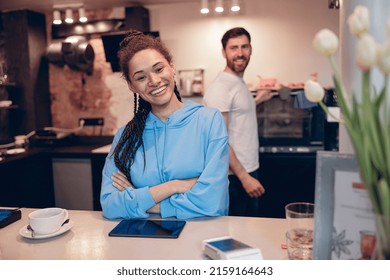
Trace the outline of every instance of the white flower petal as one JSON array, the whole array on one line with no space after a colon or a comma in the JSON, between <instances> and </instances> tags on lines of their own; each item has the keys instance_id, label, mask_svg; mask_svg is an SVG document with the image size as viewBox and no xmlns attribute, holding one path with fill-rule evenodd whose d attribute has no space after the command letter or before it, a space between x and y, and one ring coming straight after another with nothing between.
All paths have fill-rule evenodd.
<instances>
[{"instance_id":1,"label":"white flower petal","mask_svg":"<svg viewBox=\"0 0 390 280\"><path fill-rule=\"evenodd\" d=\"M357 42L356 57L356 62L360 69L365 72L367 71L377 63L377 48L378 50L377 44L372 36L368 34L363 34L359 39L358 44Z\"/></svg>"},{"instance_id":2,"label":"white flower petal","mask_svg":"<svg viewBox=\"0 0 390 280\"><path fill-rule=\"evenodd\" d=\"M368 32L370 23L369 22L369 13L368 9L364 6L363 6L358 5L354 10L353 14L351 14L348 18L347 22L351 33L356 36L359 37Z\"/></svg>"},{"instance_id":3,"label":"white flower petal","mask_svg":"<svg viewBox=\"0 0 390 280\"><path fill-rule=\"evenodd\" d=\"M378 66L382 72L383 73L386 75L390 75L390 40L383 45L379 46L378 47Z\"/></svg>"},{"instance_id":4,"label":"white flower petal","mask_svg":"<svg viewBox=\"0 0 390 280\"><path fill-rule=\"evenodd\" d=\"M307 99L312 102L321 102L324 97L324 89L319 83L312 80L309 80L305 83L304 88L304 93Z\"/></svg>"},{"instance_id":5,"label":"white flower petal","mask_svg":"<svg viewBox=\"0 0 390 280\"><path fill-rule=\"evenodd\" d=\"M313 40L313 45L316 51L321 54L325 56L329 56L333 54L337 51L338 47L338 38L334 32L328 29L321 29L315 36Z\"/></svg>"}]
</instances>

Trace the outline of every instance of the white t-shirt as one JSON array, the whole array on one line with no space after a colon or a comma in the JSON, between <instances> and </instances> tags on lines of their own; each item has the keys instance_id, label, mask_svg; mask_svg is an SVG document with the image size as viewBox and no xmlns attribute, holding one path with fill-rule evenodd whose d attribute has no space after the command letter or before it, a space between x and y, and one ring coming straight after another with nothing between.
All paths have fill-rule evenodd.
<instances>
[{"instance_id":1,"label":"white t-shirt","mask_svg":"<svg viewBox=\"0 0 390 280\"><path fill-rule=\"evenodd\" d=\"M205 106L217 108L223 113L228 111L228 127L229 143L235 152L238 159L248 173L254 171L259 168L259 146L258 131L256 109L256 105L251 93L242 78L226 72L221 72L210 85L206 90L204 95L203 102Z\"/></svg>"}]
</instances>

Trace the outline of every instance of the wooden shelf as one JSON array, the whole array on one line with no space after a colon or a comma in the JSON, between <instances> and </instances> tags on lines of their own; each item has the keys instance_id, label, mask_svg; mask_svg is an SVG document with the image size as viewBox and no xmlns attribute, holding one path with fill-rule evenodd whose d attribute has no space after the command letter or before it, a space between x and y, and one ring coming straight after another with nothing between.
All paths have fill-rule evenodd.
<instances>
[{"instance_id":1,"label":"wooden shelf","mask_svg":"<svg viewBox=\"0 0 390 280\"><path fill-rule=\"evenodd\" d=\"M15 87L18 85L16 83L12 82L7 82L1 83L0 81L0 87Z\"/></svg>"},{"instance_id":2,"label":"wooden shelf","mask_svg":"<svg viewBox=\"0 0 390 280\"><path fill-rule=\"evenodd\" d=\"M17 105L11 105L9 106L5 106L1 107L0 105L0 110L9 109L16 109L20 107Z\"/></svg>"}]
</instances>

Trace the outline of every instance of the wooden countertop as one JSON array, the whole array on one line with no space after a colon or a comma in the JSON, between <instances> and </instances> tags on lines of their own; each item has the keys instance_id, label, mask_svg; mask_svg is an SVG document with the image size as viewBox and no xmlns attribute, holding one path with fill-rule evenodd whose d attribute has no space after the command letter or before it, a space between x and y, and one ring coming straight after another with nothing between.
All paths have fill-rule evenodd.
<instances>
[{"instance_id":1,"label":"wooden countertop","mask_svg":"<svg viewBox=\"0 0 390 280\"><path fill-rule=\"evenodd\" d=\"M35 209L25 208L22 211L22 218L0 230L0 259L41 260L94 260L98 259L105 260L152 260L197 260L206 258L202 253L202 240L230 235L234 238L254 247L261 248L264 259L269 260L287 259L286 250L281 248L281 244L285 241L285 219L258 218L248 217L232 217L228 216L213 218L201 218L189 220L178 239L139 238L119 237L109 237L108 233L120 220L112 221L103 218L101 211L83 211L69 210L69 218L73 223L73 227L68 231L58 236L45 239L31 239L21 236L19 231L28 224L28 214Z\"/></svg>"}]
</instances>

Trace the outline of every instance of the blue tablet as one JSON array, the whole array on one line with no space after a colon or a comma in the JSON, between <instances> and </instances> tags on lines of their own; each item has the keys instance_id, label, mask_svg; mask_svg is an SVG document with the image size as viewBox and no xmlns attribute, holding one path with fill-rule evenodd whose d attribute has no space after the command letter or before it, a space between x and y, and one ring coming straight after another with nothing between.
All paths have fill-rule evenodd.
<instances>
[{"instance_id":1,"label":"blue tablet","mask_svg":"<svg viewBox=\"0 0 390 280\"><path fill-rule=\"evenodd\" d=\"M0 228L2 228L16 221L21 219L21 211L18 209L0 209Z\"/></svg>"},{"instance_id":2,"label":"blue tablet","mask_svg":"<svg viewBox=\"0 0 390 280\"><path fill-rule=\"evenodd\" d=\"M157 220L135 219L127 219L122 221L110 231L109 236L126 237L166 238L178 238L186 223L185 221L175 220Z\"/></svg>"}]
</instances>

